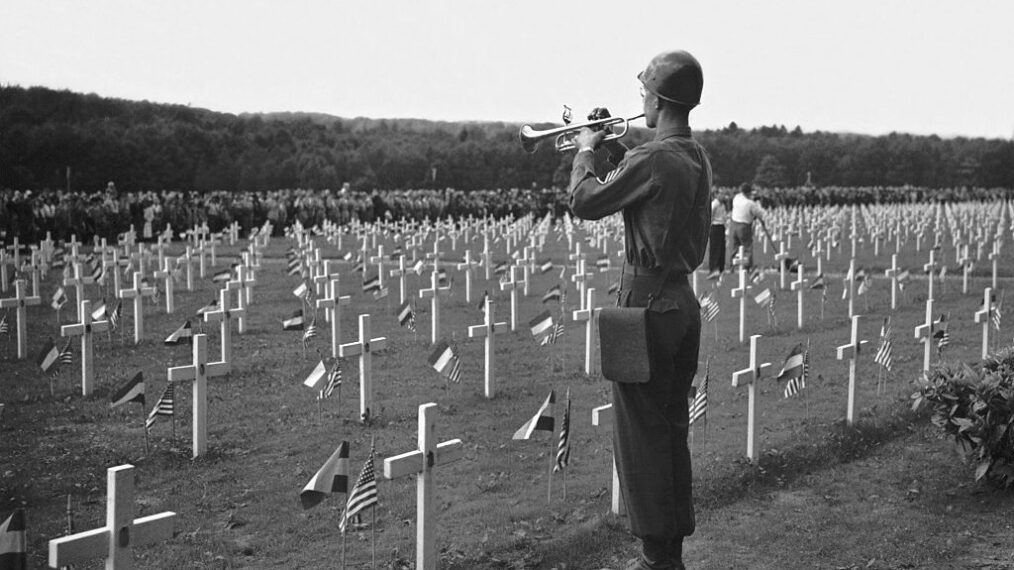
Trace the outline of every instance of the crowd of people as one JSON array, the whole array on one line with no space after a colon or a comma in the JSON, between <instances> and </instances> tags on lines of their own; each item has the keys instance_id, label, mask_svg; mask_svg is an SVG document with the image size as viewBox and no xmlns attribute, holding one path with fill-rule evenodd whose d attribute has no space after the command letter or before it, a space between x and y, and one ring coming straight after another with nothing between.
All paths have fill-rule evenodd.
<instances>
[{"instance_id":1,"label":"crowd of people","mask_svg":"<svg viewBox=\"0 0 1014 570\"><path fill-rule=\"evenodd\" d=\"M556 188L461 191L450 189L375 190L371 191L286 189L268 192L120 191L111 183L104 191L95 192L52 190L0 190L0 232L20 236L21 241L39 241L49 232L54 240L68 239L73 235L86 241L93 236L112 237L134 226L139 235L149 226L157 234L168 225L180 230L204 223L213 231L218 231L236 221L245 232L270 220L277 232L297 220L309 228L327 219L344 225L356 220L367 222L386 219L445 219L449 217L519 217L526 214L562 216L568 208L566 190ZM862 188L827 188L758 189L755 196L763 206L922 201L927 200L978 200L1002 198L1007 194L1001 189L988 189ZM717 188L720 196L731 197L736 190Z\"/></svg>"}]
</instances>

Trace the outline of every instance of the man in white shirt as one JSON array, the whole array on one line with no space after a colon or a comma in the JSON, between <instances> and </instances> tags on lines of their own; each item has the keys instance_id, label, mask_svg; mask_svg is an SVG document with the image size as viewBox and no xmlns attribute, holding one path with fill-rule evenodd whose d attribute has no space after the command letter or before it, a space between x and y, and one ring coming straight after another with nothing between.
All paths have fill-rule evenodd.
<instances>
[{"instance_id":1,"label":"man in white shirt","mask_svg":"<svg viewBox=\"0 0 1014 570\"><path fill-rule=\"evenodd\" d=\"M746 265L745 266L749 271L753 266L753 257L752 253L753 239L753 223L756 219L764 227L763 217L764 213L761 207L751 198L753 189L749 183L745 183L740 186L740 190L733 198L730 218L731 222L731 236L732 240L731 247L733 258L738 254L739 246L743 245Z\"/></svg>"}]
</instances>

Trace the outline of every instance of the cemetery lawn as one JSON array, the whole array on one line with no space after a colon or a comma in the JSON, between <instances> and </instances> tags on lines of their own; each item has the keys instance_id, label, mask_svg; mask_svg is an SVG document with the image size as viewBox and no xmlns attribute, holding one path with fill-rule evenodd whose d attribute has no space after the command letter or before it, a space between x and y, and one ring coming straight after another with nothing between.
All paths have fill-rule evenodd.
<instances>
[{"instance_id":1,"label":"cemetery lawn","mask_svg":"<svg viewBox=\"0 0 1014 570\"><path fill-rule=\"evenodd\" d=\"M342 341L356 338L358 313L373 315L373 335L388 337L388 348L373 357L376 413L369 426L358 422L358 361L345 361L342 395L324 401L320 418L315 393L301 383L330 347L329 328L318 312L321 333L304 353L300 332L283 331L280 323L302 304L292 293L300 279L286 275L285 252L293 242L273 237L257 279L246 335L233 330L233 374L208 380L209 454L190 460L190 385L176 387L176 440L166 417L151 429L150 452L145 457L143 421L166 385L166 368L190 363L190 345L166 346L161 341L218 294L210 276L238 259L240 247L220 246L218 262L190 293L178 281L174 316L146 300L144 342L132 344L132 305L126 302L119 330L95 339L95 395L80 396L80 354L56 376L54 394L33 358L49 335L61 347L56 312L47 306L60 274L52 270L42 286L43 307L29 307L29 358L17 362L14 338L0 337L0 399L7 407L0 428L0 512L26 508L30 568L45 567L47 540L66 534L66 495L71 494L75 532L105 524L105 469L125 463L135 464L137 517L169 510L177 512L176 538L135 552L138 568L337 568L342 542L336 526L345 497L337 494L311 510L302 510L297 494L343 439L351 442L350 485L375 441L380 505L376 510L376 555L378 568L414 568L416 487L412 479L383 480L383 458L415 449L418 405L437 402L437 439L464 441L464 460L436 468L437 542L441 568L580 569L621 568L638 550L623 518L610 514L611 427L591 427L591 409L611 402L609 382L583 373L584 328L568 317L579 299L568 268L566 334L556 346L540 348L530 335L527 322L547 307L559 319L559 304L539 302L566 260L567 242L551 235L540 258L553 258L555 270L534 276L529 295L520 300L517 331L497 337L497 397L483 397L483 341L467 338L467 326L483 322L477 305L483 289L494 295L497 321L510 321L509 297L477 270L473 301L465 302L463 273L448 268L454 294L441 306L443 336L458 348L463 366L462 383L448 385L426 361L431 352L429 302L418 300L418 289L429 286L429 272L408 277L407 289L416 306L417 334L398 326L398 282L389 281L390 297L378 301L360 291L361 276L342 266L342 293L353 296L342 315ZM898 258L916 276L899 308L891 312L884 254L875 259L868 243L856 261L874 276L873 290L856 302L866 346L858 369L856 427L845 426L848 363L835 360L835 347L848 343L850 326L841 292L848 251L824 263L829 289L822 321L819 291L806 290L806 325L796 331L796 294L778 290L778 274L770 272L753 294L768 286L777 293L777 325L768 325L765 310L747 300L747 334L761 334L760 355L777 373L793 345L811 340L811 377L803 394L785 400L780 381L762 379L757 400L758 463L745 462L747 389L730 387L732 373L747 366L750 349L738 342L738 302L729 298L736 275L727 275L719 290L718 339L713 324L704 325L699 376L712 358L707 425L694 426L693 449L698 531L687 543L685 560L692 569L785 568L1007 568L1014 565L1014 501L1009 494L973 480L973 472L925 416L909 412L909 398L922 366L922 347L911 331L925 319L926 280L916 268L928 259L910 243ZM951 341L943 358L976 361L980 352L981 328L971 320L989 283L987 263L981 263L965 296L958 271L951 272L937 298L936 313L949 313ZM568 388L573 401L571 466L552 477L552 502L547 504L549 466L559 433L536 432L530 441L511 441L512 434L535 413L552 388L558 396L554 412L559 425ZM872 362L883 317L892 316L895 368L878 395L878 367ZM363 526L346 537L347 568L370 567L372 517L367 513ZM143 370L148 402L110 409L109 396L115 385ZM611 255L613 269L591 279L600 297L618 274L618 257ZM219 354L218 324L207 327L209 354ZM343 251L317 238L324 259L340 259ZM812 264L796 242L793 256L802 259L812 280ZM756 245L760 264L773 265L770 254ZM1012 264L1005 263L1001 287L1010 283ZM1004 344L1011 338L1010 316L1001 330ZM499 262L507 259L502 242L494 245ZM103 294L90 285L86 297L95 301ZM71 323L69 303L61 313L62 324ZM461 261L461 243L446 256ZM954 265L953 249L943 248L947 263ZM700 272L701 291L711 287Z\"/></svg>"}]
</instances>

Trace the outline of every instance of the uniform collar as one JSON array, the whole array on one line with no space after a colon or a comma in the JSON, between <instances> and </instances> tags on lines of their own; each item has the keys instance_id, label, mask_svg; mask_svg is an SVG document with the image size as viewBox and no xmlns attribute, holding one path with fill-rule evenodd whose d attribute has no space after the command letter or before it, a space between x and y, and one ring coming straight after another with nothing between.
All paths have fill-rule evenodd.
<instances>
[{"instance_id":1,"label":"uniform collar","mask_svg":"<svg viewBox=\"0 0 1014 570\"><path fill-rule=\"evenodd\" d=\"M692 138L692 132L690 126L674 126L672 127L668 127L664 129L657 130L655 138L657 140L661 140L672 137Z\"/></svg>"}]
</instances>

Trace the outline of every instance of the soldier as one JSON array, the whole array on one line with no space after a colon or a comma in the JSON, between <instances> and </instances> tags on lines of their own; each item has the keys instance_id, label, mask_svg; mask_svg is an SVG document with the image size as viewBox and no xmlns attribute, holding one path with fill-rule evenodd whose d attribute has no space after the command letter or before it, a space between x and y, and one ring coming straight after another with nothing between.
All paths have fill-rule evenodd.
<instances>
[{"instance_id":1,"label":"soldier","mask_svg":"<svg viewBox=\"0 0 1014 570\"><path fill-rule=\"evenodd\" d=\"M657 55L639 75L646 126L656 129L654 139L628 151L617 141L607 145L616 168L601 178L596 175L594 153L606 133L583 128L575 138L577 150L571 172L570 203L575 216L595 220L622 210L624 220L626 252L618 304L627 307L648 307L647 321L652 373L645 383L614 383L614 453L632 533L642 541L642 553L626 570L683 570L682 541L696 530L691 491L691 460L687 441L689 424L687 396L697 369L701 327L700 310L687 276L701 265L707 243L711 214L709 195L712 183L711 164L702 147L692 137L688 116L700 100L704 79L698 60L683 50Z\"/></svg>"}]
</instances>

